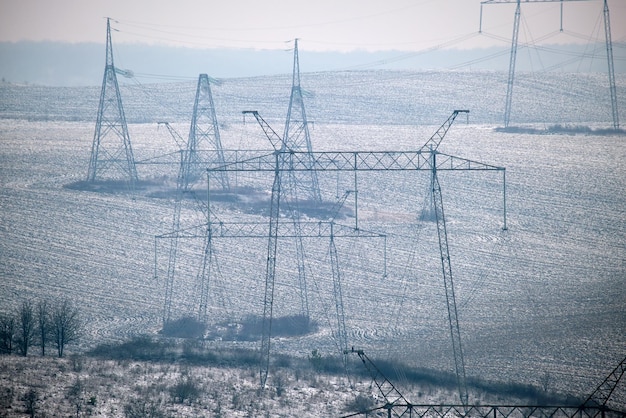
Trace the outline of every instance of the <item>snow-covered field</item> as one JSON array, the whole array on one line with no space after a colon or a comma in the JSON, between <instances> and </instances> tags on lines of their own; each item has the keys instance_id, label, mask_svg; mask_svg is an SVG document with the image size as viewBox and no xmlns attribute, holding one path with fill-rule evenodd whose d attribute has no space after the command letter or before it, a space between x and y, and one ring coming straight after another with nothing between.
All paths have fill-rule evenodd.
<instances>
[{"instance_id":1,"label":"snow-covered field","mask_svg":"<svg viewBox=\"0 0 626 418\"><path fill-rule=\"evenodd\" d=\"M624 136L503 134L492 129L501 123L507 75L483 72L379 72L302 74L302 84L316 96L305 99L314 150L413 150L422 145L454 109L470 109L469 124L461 115L440 146L441 152L506 168L506 231L503 230L503 178L501 172L440 172L467 375L537 385L548 372L552 389L580 396L590 393L626 354L626 141ZM1 84L0 93L0 309L7 312L25 298L67 296L78 303L89 324L83 346L157 331L161 326L167 246L153 237L171 230L173 200L142 195L86 192L63 187L86 178L100 87L69 89ZM381 238L337 238L348 341L373 357L400 360L416 366L452 371L453 365L436 229L433 223L418 221L425 203L429 180L427 172L358 173L358 228L386 235L386 246ZM519 74L511 122L540 128L554 124L608 127L611 123L605 74ZM216 322L262 314L267 239L215 239L217 265L211 280L209 315ZM281 133L288 104L290 76L226 80L213 90L224 149L269 149L260 127L250 119L243 123L241 110L257 110ZM174 142L157 121L168 120L185 138L195 93L195 81L161 85L124 84L122 92L135 158L140 160L176 150ZM332 285L328 239L304 239L311 316L320 324L320 332L304 337L275 339L272 349L305 356L316 348L327 354L335 351ZM298 314L299 305L293 240L280 239L274 316ZM179 244L181 277L177 279L174 306L193 311L200 244L190 241ZM353 173L320 173L323 198L332 202L353 186ZM215 211L222 220L268 222L266 218L215 202ZM176 167L138 165L139 177L175 181ZM618 98L626 97L626 76L618 76ZM270 191L272 178L263 175L254 180ZM357 219L349 216L339 222L353 227ZM194 216L191 206L183 210L183 219ZM354 208L354 197L347 198L346 207ZM624 390L615 395L626 401Z\"/></svg>"}]
</instances>

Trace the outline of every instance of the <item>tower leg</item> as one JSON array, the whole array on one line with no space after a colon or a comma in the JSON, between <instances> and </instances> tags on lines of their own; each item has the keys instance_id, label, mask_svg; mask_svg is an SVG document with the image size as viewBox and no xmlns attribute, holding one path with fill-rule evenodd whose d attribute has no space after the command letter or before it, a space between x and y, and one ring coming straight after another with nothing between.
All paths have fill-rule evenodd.
<instances>
[{"instance_id":1,"label":"tower leg","mask_svg":"<svg viewBox=\"0 0 626 418\"><path fill-rule=\"evenodd\" d=\"M611 35L609 11L607 0L604 0L604 8L603 12L604 18L605 36L606 48L607 52L608 72L610 92L612 113L612 117L613 127L615 130L619 129L619 114L617 102L617 94L615 81L614 66Z\"/></svg>"},{"instance_id":2,"label":"tower leg","mask_svg":"<svg viewBox=\"0 0 626 418\"><path fill-rule=\"evenodd\" d=\"M512 39L507 86L507 91L505 107L504 124L505 128L509 126L512 101L513 90L517 51L520 16L520 0L517 0L517 2L514 20L514 25Z\"/></svg>"}]
</instances>

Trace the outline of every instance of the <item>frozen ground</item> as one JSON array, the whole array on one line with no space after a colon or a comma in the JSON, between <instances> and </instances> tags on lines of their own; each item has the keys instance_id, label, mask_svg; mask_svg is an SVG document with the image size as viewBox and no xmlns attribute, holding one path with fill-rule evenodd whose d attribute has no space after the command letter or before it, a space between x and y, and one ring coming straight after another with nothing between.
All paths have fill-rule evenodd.
<instances>
[{"instance_id":1,"label":"frozen ground","mask_svg":"<svg viewBox=\"0 0 626 418\"><path fill-rule=\"evenodd\" d=\"M306 102L315 150L410 150L421 146L455 108L471 109L469 124L460 116L439 148L442 152L506 168L507 227L503 232L503 186L501 173L440 172L467 374L497 380L537 384L548 372L553 389L584 397L624 358L626 343L626 144L622 136L502 134L493 130L500 122L506 76L500 73L430 73L365 72L303 75L303 86L316 94ZM63 187L86 177L99 88L69 89L0 85L0 293L6 311L24 299L67 295L79 303L90 324L84 347L141 333L154 333L160 328L163 303L164 245L153 238L171 229L173 201L141 195L93 193ZM453 369L436 233L433 223L417 221L426 199L428 173L359 173L358 227L387 235L386 252L380 239L337 239L349 343L377 357L399 359L418 366L449 371ZM608 95L603 93L605 75L553 75L549 77L521 76L512 121L539 128L555 123L606 127L610 125ZM265 240L216 240L218 270L212 280L209 313L215 322L262 314ZM240 110L257 109L281 132L287 105L289 77L227 80L214 91L224 148L238 149L268 148L259 127L251 121L242 122ZM173 140L155 122L167 118L186 137L196 82L156 86L129 85L122 89L136 159L146 158L174 150ZM326 239L306 239L311 315L321 324L320 332L303 338L274 340L274 350L306 355L316 348L330 354L335 348L331 273ZM292 242L279 240L275 315L293 314L299 308ZM182 244L180 272L174 303L181 310L193 310L195 278L198 268L198 243ZM352 174L320 174L324 200L332 201L352 186ZM140 165L139 177L173 181L176 169ZM246 214L225 204L215 204L220 218L264 222L262 216ZM625 79L618 79L618 97L625 97ZM269 191L271 178L255 179ZM195 216L191 206L183 211L183 218ZM353 226L354 216L341 221ZM615 395L626 400L623 390Z\"/></svg>"}]
</instances>

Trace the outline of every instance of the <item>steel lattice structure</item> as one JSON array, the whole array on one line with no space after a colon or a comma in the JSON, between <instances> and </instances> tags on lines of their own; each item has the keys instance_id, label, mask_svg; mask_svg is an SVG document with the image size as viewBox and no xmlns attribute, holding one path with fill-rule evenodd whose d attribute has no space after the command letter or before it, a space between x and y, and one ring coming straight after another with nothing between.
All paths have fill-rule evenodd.
<instances>
[{"instance_id":1,"label":"steel lattice structure","mask_svg":"<svg viewBox=\"0 0 626 418\"><path fill-rule=\"evenodd\" d=\"M556 418L626 418L626 411L609 408L606 404L620 381L626 369L626 359L625 357L590 396L580 405L470 405L466 402L460 405L454 404L414 404L407 400L402 394L362 350L357 350L353 347L351 351L346 350L346 354L351 352L358 355L383 398L384 404L378 407L342 416L344 418L359 416L368 416L385 410L387 417L409 417L422 418L426 417L449 418L468 417L491 418L526 418L534 416Z\"/></svg>"},{"instance_id":2,"label":"steel lattice structure","mask_svg":"<svg viewBox=\"0 0 626 418\"><path fill-rule=\"evenodd\" d=\"M298 45L298 39L295 39L292 84L289 104L283 137L286 148L295 151L305 152L310 154L313 150L304 103L300 79ZM322 199L316 170L310 170L305 173L294 174L289 177L290 186L289 189L291 192L315 202L321 202Z\"/></svg>"},{"instance_id":3,"label":"steel lattice structure","mask_svg":"<svg viewBox=\"0 0 626 418\"><path fill-rule=\"evenodd\" d=\"M482 32L482 9L483 5L496 4L516 4L511 42L507 88L504 117L504 126L509 128L512 105L512 101L518 43L519 28L521 12L521 0L487 0L481 2L479 32ZM617 100L617 93L615 81L612 43L608 2L607 0L603 0L603 15L605 36L605 40L611 105L613 129L619 129L619 114ZM560 3L561 9L561 25L560 30L563 31L563 3L577 1L592 1L590 0L524 0L523 3Z\"/></svg>"},{"instance_id":4,"label":"steel lattice structure","mask_svg":"<svg viewBox=\"0 0 626 418\"><path fill-rule=\"evenodd\" d=\"M442 194L440 184L437 176L436 163L434 161L432 173L432 191L438 239L439 243L445 292L453 354L455 365L455 371L460 398L463 405L467 405L468 399L467 386L464 360L456 302L449 249ZM435 159L437 154L433 153L432 157Z\"/></svg>"},{"instance_id":5,"label":"steel lattice structure","mask_svg":"<svg viewBox=\"0 0 626 418\"><path fill-rule=\"evenodd\" d=\"M470 405L448 404L435 405L423 404L396 403L388 404L363 412L358 412L341 416L344 418L374 415L378 412L386 412L386 416L390 417L423 418L452 418L465 417L488 418L518 418L539 417L562 418L626 418L626 412L605 409L600 407L568 406L524 405Z\"/></svg>"},{"instance_id":6,"label":"steel lattice structure","mask_svg":"<svg viewBox=\"0 0 626 418\"><path fill-rule=\"evenodd\" d=\"M280 147L274 152L239 161L233 161L222 166L210 167L209 171L242 172L274 172L270 216L267 266L265 278L264 319L264 329L261 345L261 386L264 387L269 371L269 357L271 337L271 323L274 294L274 272L276 261L276 244L278 236L278 227L280 220L280 184L282 175L281 171L299 172L318 171L345 171L354 172L354 186L355 196L358 196L358 186L357 173L363 171L409 171L413 170L444 171L495 171L502 172L504 181L505 168L441 153L435 150L427 151L421 149L416 151L359 151L299 152ZM504 228L506 228L506 209L504 209ZM506 187L504 186L502 195L506 196ZM506 207L506 197L504 197L504 207Z\"/></svg>"},{"instance_id":7,"label":"steel lattice structure","mask_svg":"<svg viewBox=\"0 0 626 418\"><path fill-rule=\"evenodd\" d=\"M87 181L94 182L107 172L114 171L122 174L124 179L128 180L132 187L138 180L137 173L124 111L116 73L128 76L132 74L127 71L116 69L114 63L111 37L110 18L107 18L106 51L105 67L97 117L87 177Z\"/></svg>"},{"instance_id":8,"label":"steel lattice structure","mask_svg":"<svg viewBox=\"0 0 626 418\"><path fill-rule=\"evenodd\" d=\"M206 167L212 164L224 164L224 154L221 142L218 123L210 85L210 79L207 74L199 74L187 146L181 171L183 169L183 187L187 189L191 183L199 179L202 180ZM216 175L220 187L225 191L229 191L229 183L227 174L222 172Z\"/></svg>"},{"instance_id":9,"label":"steel lattice structure","mask_svg":"<svg viewBox=\"0 0 626 418\"><path fill-rule=\"evenodd\" d=\"M176 186L172 230L177 231L180 227L180 215L182 202L185 195L197 193L193 188L194 184L203 179L206 168L212 164L225 164L224 152L222 148L216 114L210 86L210 80L207 74L199 74L188 140L184 142L178 133L166 122L162 122L180 147L180 160ZM171 305L177 257L177 238L170 239L168 266L165 288L165 299L163 317L164 326L171 318ZM201 298L199 316L203 316L201 312L206 312L206 300L202 298L208 286L209 275L207 263L214 257L210 236L210 229L207 229L207 239L205 245L205 260L202 267L200 292ZM227 173L217 173L216 178L222 190L227 192L230 188Z\"/></svg>"}]
</instances>

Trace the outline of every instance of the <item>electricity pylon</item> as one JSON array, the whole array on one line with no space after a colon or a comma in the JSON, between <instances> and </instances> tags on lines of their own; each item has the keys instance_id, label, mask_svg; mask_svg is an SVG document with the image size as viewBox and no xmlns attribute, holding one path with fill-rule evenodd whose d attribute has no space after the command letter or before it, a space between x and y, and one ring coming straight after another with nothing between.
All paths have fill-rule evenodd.
<instances>
[{"instance_id":1,"label":"electricity pylon","mask_svg":"<svg viewBox=\"0 0 626 418\"><path fill-rule=\"evenodd\" d=\"M199 74L188 140L185 145L185 149L181 149L181 156L177 181L172 230L177 232L180 227L180 214L184 196L188 194L194 194L193 185L205 177L207 168L213 165L224 165L225 161L210 84L210 79L207 74ZM206 320L206 309L211 263L215 255L213 249L209 222L207 226L205 245L203 255L203 264L198 277L200 298L198 314L198 320ZM166 282L165 302L163 320L165 325L171 318L171 302L176 264L178 239L176 235L170 242L170 249ZM213 173L223 191L229 191L228 174L224 172ZM180 136L166 123L167 128L178 143L182 143Z\"/></svg>"},{"instance_id":2,"label":"electricity pylon","mask_svg":"<svg viewBox=\"0 0 626 418\"><path fill-rule=\"evenodd\" d=\"M97 118L88 171L87 181L93 182L106 172L116 170L129 180L132 185L136 183L138 178L119 88L116 72L129 77L131 72L116 69L114 65L111 37L110 18L107 18L106 60Z\"/></svg>"},{"instance_id":3,"label":"electricity pylon","mask_svg":"<svg viewBox=\"0 0 626 418\"><path fill-rule=\"evenodd\" d=\"M291 94L283 138L287 148L293 151L313 153L312 146L303 98L303 91L301 87L300 80L298 45L298 38L295 42ZM289 189L298 197L304 197L315 202L322 202L317 173L314 169L310 171L297 174L292 173L289 180L291 184ZM311 159L310 166L314 165Z\"/></svg>"},{"instance_id":4,"label":"electricity pylon","mask_svg":"<svg viewBox=\"0 0 626 418\"><path fill-rule=\"evenodd\" d=\"M406 152L404 151L300 152L287 149L284 142L259 115L257 111L245 111L256 117L274 148L272 153L233 162L220 167L215 167L208 170L233 172L244 171L270 172L274 174L270 207L270 219L267 250L264 299L260 370L261 387L264 387L269 373L272 315L274 296L275 275L278 237L283 235L279 233L283 173L289 175L289 171L307 173L312 170L321 171L353 171L355 180L354 193L358 193L357 171L411 171L415 170L444 171L496 171L505 172L504 168L478 162L437 152L437 158L433 158L433 152L422 150ZM338 317L338 337L345 340L345 324L342 324L342 306L341 295L334 287ZM331 254L334 271L334 284L340 284L340 277L338 273L336 254ZM457 321L452 320L451 327L458 330ZM454 343L459 342L458 333L453 335ZM452 283L447 275L445 283L448 287ZM466 404L466 396L461 392L462 401ZM300 232L295 231L294 237L301 237ZM340 341L340 345L346 346L345 341ZM506 226L506 210L504 210L505 220Z\"/></svg>"},{"instance_id":5,"label":"electricity pylon","mask_svg":"<svg viewBox=\"0 0 626 418\"><path fill-rule=\"evenodd\" d=\"M212 164L223 165L225 161L213 99L210 84L210 80L207 74L199 74L196 93L186 153L183 168L183 188L187 189L191 183L202 177L208 166ZM223 172L216 175L220 187L225 191L229 190L228 176Z\"/></svg>"},{"instance_id":6,"label":"electricity pylon","mask_svg":"<svg viewBox=\"0 0 626 418\"><path fill-rule=\"evenodd\" d=\"M510 123L510 115L511 111L514 81L520 19L521 11L520 6L521 0L486 0L481 2L480 21L479 32L482 32L482 6L489 4L505 4L516 3L512 38L510 56L504 119L504 126L508 127ZM614 129L619 129L619 119L614 71L614 67L608 1L604 0L603 14L604 18L605 40L607 57L609 84L613 124ZM563 29L563 3L567 1L592 1L590 0L524 0L524 3L548 3L559 2L561 5L561 32Z\"/></svg>"},{"instance_id":7,"label":"electricity pylon","mask_svg":"<svg viewBox=\"0 0 626 418\"><path fill-rule=\"evenodd\" d=\"M312 146L303 98L303 92L300 82L300 77L298 47L298 39L295 39L293 62L292 83L290 98L283 137L284 145L288 150L312 153ZM286 196L285 203L289 209L289 213L295 229L299 230L300 218L300 211L298 207L298 201L302 198L318 204L322 201L316 170L310 170L306 172L297 173L287 170L286 187L282 188ZM308 318L309 312L306 275L304 257L304 247L301 237L295 237L296 257L298 269L298 280L301 293L301 307L302 315Z\"/></svg>"}]
</instances>

